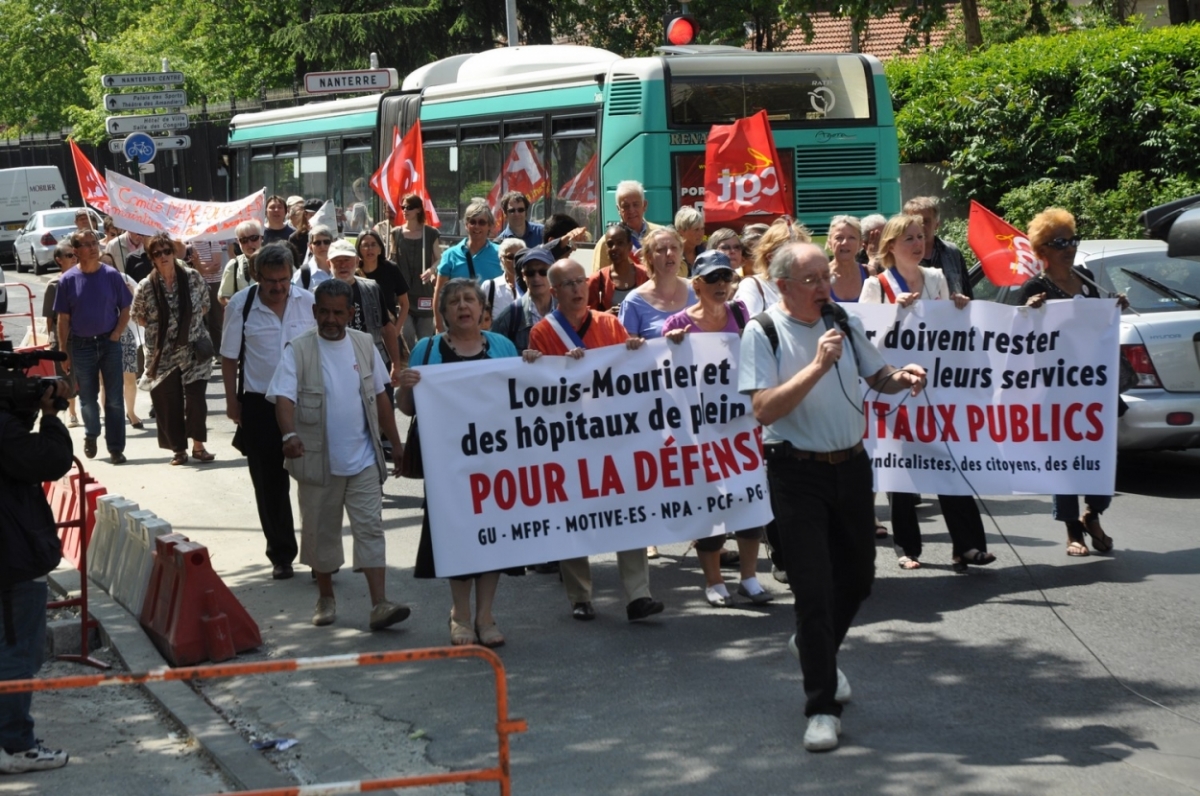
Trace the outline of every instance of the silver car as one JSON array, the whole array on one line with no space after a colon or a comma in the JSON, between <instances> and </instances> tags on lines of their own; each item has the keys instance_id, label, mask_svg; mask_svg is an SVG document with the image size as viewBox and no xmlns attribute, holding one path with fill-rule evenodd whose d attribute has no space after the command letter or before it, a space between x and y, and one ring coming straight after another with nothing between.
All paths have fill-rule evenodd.
<instances>
[{"instance_id":1,"label":"silver car","mask_svg":"<svg viewBox=\"0 0 1200 796\"><path fill-rule=\"evenodd\" d=\"M1136 372L1139 384L1121 395L1128 407L1118 424L1118 450L1188 449L1200 447L1200 262L1167 256L1167 243L1155 240L1084 240L1078 246L1075 263L1085 265L1093 272L1102 290L1125 293L1131 308L1122 313L1120 335L1121 354ZM975 298L1010 304L1017 303L1018 288L997 288L984 278L978 265L970 272Z\"/></svg>"},{"instance_id":2,"label":"silver car","mask_svg":"<svg viewBox=\"0 0 1200 796\"><path fill-rule=\"evenodd\" d=\"M33 272L40 275L46 268L56 265L53 257L55 246L77 228L75 222L76 213L82 208L60 208L35 212L14 242L14 254L16 265L16 270L20 273L32 268ZM103 239L103 226L101 217L94 211L87 209L93 225L99 237Z\"/></svg>"}]
</instances>

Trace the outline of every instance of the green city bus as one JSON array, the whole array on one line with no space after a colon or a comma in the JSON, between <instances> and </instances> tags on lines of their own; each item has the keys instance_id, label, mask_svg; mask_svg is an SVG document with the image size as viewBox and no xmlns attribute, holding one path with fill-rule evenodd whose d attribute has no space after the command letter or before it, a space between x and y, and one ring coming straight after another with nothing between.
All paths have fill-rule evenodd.
<instances>
[{"instance_id":1,"label":"green city bus","mask_svg":"<svg viewBox=\"0 0 1200 796\"><path fill-rule=\"evenodd\" d=\"M391 149L393 126L403 134L419 117L422 127L427 183L446 235L461 236L460 212L474 196L495 197L510 189L523 190L533 202L531 219L567 212L589 227L595 239L606 224L617 220L615 187L622 180L638 180L646 188L649 221L669 224L679 206L702 205L704 148L710 127L767 110L782 168L791 176L796 216L817 235L825 234L832 215L894 214L900 210L898 146L890 96L880 61L863 54L762 53L720 46L664 47L653 57L623 58L601 49L571 45L502 48L444 59L409 73L399 91L235 116L231 123L230 146L236 151L236 186L241 196L265 186L269 193L333 199L348 220L366 214L372 222L382 216L366 180ZM771 219L747 216L745 224Z\"/></svg>"}]
</instances>

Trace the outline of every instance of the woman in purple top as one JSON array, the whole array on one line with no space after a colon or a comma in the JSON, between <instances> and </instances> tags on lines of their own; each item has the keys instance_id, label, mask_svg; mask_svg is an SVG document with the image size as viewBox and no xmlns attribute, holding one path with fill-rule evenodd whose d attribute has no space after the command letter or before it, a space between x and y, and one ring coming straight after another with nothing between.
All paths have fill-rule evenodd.
<instances>
[{"instance_id":1,"label":"woman in purple top","mask_svg":"<svg viewBox=\"0 0 1200 796\"><path fill-rule=\"evenodd\" d=\"M672 228L666 227L652 230L643 237L641 253L650 279L629 293L621 303L618 317L630 335L650 339L662 337L662 325L667 318L695 303L697 297L688 281L678 275L683 249L682 239Z\"/></svg>"},{"instance_id":2,"label":"woman in purple top","mask_svg":"<svg viewBox=\"0 0 1200 796\"><path fill-rule=\"evenodd\" d=\"M668 317L662 326L662 335L675 344L681 343L687 333L715 332L740 334L750 316L742 301L731 301L734 273L728 256L719 250L709 250L697 255L691 285L699 302ZM741 579L737 593L755 604L767 603L773 599L773 595L765 590L757 580L756 569L762 532L761 527L736 532ZM720 568L720 552L726 539L723 534L697 540L695 544L705 579L705 597L710 605L720 607L732 605L733 600L723 579Z\"/></svg>"}]
</instances>

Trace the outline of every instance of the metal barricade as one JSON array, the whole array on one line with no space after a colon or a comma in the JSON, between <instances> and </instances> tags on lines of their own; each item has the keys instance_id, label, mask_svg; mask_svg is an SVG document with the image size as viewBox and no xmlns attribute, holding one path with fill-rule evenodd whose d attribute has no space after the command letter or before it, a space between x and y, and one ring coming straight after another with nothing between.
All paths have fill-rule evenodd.
<instances>
[{"instance_id":1,"label":"metal barricade","mask_svg":"<svg viewBox=\"0 0 1200 796\"><path fill-rule=\"evenodd\" d=\"M470 782L497 782L502 796L511 796L511 784L509 735L527 731L526 720L509 718L506 674L501 659L491 650L476 646L459 646L383 652L312 657L272 661L218 664L206 666L157 669L141 673L72 676L37 680L0 681L0 694L43 691L153 682L198 680L286 672L353 667L473 657L482 659L492 667L496 677L498 763L496 767L415 776L306 785L241 792L246 796L321 796Z\"/></svg>"},{"instance_id":2,"label":"metal barricade","mask_svg":"<svg viewBox=\"0 0 1200 796\"><path fill-rule=\"evenodd\" d=\"M32 343L34 348L41 348L49 345L49 339L42 333L40 342L34 310L34 294L32 288L22 282L0 282L0 287L5 289L18 287L26 291L29 309L26 313L8 313L0 314L0 321L8 318L28 317L32 336ZM3 325L1 321L0 324L0 340L5 340Z\"/></svg>"},{"instance_id":3,"label":"metal barricade","mask_svg":"<svg viewBox=\"0 0 1200 796\"><path fill-rule=\"evenodd\" d=\"M61 521L56 523L57 529L76 528L79 535L80 548L78 569L80 586L80 592L78 597L49 602L46 608L51 609L70 607L78 607L80 611L81 639L80 654L65 654L57 656L58 660L81 663L100 669L109 669L109 665L90 655L89 642L89 631L99 625L89 614L87 565L88 557L88 513L87 484L97 483L95 479L89 476L78 457L73 457L73 462L79 473L79 477L76 483L79 492L77 498L78 515L76 519Z\"/></svg>"}]
</instances>

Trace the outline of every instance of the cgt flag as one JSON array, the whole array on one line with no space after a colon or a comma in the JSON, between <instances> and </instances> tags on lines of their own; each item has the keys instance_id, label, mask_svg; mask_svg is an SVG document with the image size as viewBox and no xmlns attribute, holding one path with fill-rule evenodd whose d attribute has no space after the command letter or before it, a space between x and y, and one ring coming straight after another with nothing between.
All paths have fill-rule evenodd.
<instances>
[{"instance_id":1,"label":"cgt flag","mask_svg":"<svg viewBox=\"0 0 1200 796\"><path fill-rule=\"evenodd\" d=\"M705 186L704 213L706 222L734 221L748 214L791 215L788 184L781 169L766 111L762 110L753 116L737 120L731 125L713 125L708 136L705 160Z\"/></svg>"},{"instance_id":2,"label":"cgt flag","mask_svg":"<svg viewBox=\"0 0 1200 796\"><path fill-rule=\"evenodd\" d=\"M79 148L73 139L69 139L70 147L77 177L84 203L95 208L103 214L109 214L109 195L106 182Z\"/></svg>"},{"instance_id":3,"label":"cgt flag","mask_svg":"<svg viewBox=\"0 0 1200 796\"><path fill-rule=\"evenodd\" d=\"M410 193L422 197L428 222L436 228L441 225L426 186L420 123L419 119L402 139L398 127L394 127L392 151L370 179L370 184L375 193L381 197L399 221L403 221L400 205L402 198Z\"/></svg>"},{"instance_id":4,"label":"cgt flag","mask_svg":"<svg viewBox=\"0 0 1200 796\"><path fill-rule=\"evenodd\" d=\"M979 203L971 200L968 227L968 243L980 261L984 273L988 280L997 286L1019 286L1042 271L1043 265L1034 253L1028 239L1024 234Z\"/></svg>"}]
</instances>

